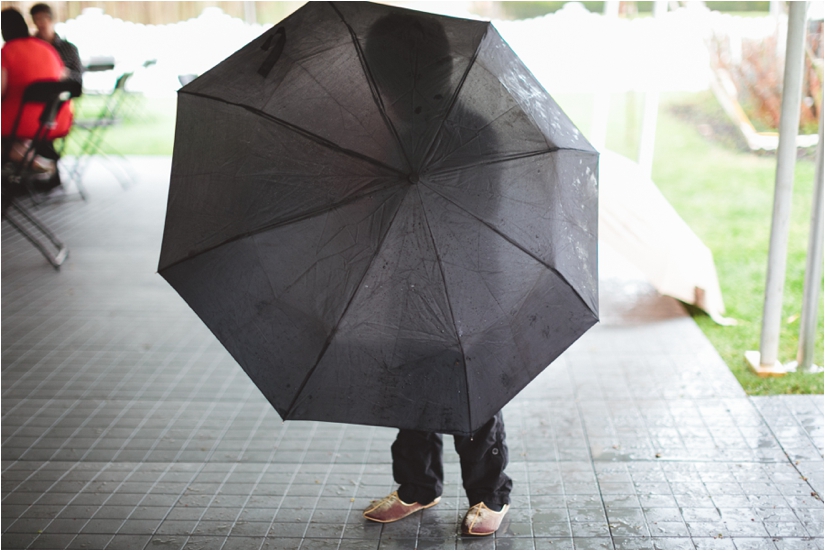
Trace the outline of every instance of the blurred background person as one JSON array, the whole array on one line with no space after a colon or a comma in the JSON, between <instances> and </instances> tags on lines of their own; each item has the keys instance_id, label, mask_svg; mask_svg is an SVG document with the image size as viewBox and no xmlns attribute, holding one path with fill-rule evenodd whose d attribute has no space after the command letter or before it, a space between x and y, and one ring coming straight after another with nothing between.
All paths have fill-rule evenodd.
<instances>
[{"instance_id":1,"label":"blurred background person","mask_svg":"<svg viewBox=\"0 0 825 551\"><path fill-rule=\"evenodd\" d=\"M73 44L63 39L55 33L52 10L47 4L39 3L31 7L30 12L33 22L37 28L36 37L48 43L53 46L60 56L64 65L67 70L67 74L63 77L82 84L82 79L83 67L79 55L77 47Z\"/></svg>"}]
</instances>

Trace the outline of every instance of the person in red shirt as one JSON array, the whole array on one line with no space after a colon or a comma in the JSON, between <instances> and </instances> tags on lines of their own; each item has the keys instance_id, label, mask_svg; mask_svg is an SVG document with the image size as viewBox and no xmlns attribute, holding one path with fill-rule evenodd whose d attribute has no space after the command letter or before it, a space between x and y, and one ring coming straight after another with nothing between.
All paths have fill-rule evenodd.
<instances>
[{"instance_id":1,"label":"person in red shirt","mask_svg":"<svg viewBox=\"0 0 825 551\"><path fill-rule=\"evenodd\" d=\"M20 12L12 8L2 10L2 35L5 42L2 48L2 122L3 151L7 151L8 144L21 103L24 91L31 83L38 81L57 81L64 77L65 69L59 54L52 46L42 40L30 36L25 20ZM12 145L10 154L13 160L20 160L28 145L26 141L34 136L39 124L39 117L43 109L42 105L32 104L25 107L16 132L18 142ZM48 137L52 139L65 136L69 132L72 121L72 112L69 104L65 104L58 114L55 126L50 132ZM40 151L34 167L49 172L54 170L54 161L50 162L40 156L52 157L47 151Z\"/></svg>"}]
</instances>

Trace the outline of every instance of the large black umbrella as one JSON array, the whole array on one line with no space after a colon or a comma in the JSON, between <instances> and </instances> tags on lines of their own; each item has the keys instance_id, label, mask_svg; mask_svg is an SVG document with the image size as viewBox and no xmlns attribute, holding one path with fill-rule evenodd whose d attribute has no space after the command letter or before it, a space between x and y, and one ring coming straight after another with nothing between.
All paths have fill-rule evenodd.
<instances>
[{"instance_id":1,"label":"large black umbrella","mask_svg":"<svg viewBox=\"0 0 825 551\"><path fill-rule=\"evenodd\" d=\"M180 91L171 185L159 270L225 346L284 419L305 419L389 426L458 434L472 434L598 320L597 267L597 154L488 22L450 18L374 4L311 2Z\"/></svg>"}]
</instances>

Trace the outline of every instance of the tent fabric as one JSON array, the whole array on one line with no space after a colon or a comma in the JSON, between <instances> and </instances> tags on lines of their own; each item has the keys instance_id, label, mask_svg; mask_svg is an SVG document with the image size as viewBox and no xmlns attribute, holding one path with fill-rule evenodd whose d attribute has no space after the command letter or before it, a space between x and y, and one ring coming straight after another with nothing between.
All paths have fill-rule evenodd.
<instances>
[{"instance_id":1,"label":"tent fabric","mask_svg":"<svg viewBox=\"0 0 825 551\"><path fill-rule=\"evenodd\" d=\"M608 244L643 273L650 282L661 294L670 296L704 310L717 324L729 325L735 322L724 316L725 308L712 253L677 213L650 178L646 177L636 163L612 151L606 150L601 154L600 203L599 214L600 240Z\"/></svg>"}]
</instances>

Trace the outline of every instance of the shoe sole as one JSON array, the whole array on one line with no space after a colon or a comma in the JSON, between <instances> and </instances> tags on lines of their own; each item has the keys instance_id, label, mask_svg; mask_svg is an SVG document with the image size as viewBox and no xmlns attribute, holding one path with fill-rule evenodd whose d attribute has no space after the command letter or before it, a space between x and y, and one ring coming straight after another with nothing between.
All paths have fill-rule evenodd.
<instances>
[{"instance_id":1,"label":"shoe sole","mask_svg":"<svg viewBox=\"0 0 825 551\"><path fill-rule=\"evenodd\" d=\"M362 513L362 516L368 520L384 524L389 523L395 522L403 519L419 511L430 508L436 505L440 502L441 497L439 496L438 498L429 504L423 506L419 509L417 509L401 517L395 519L389 520L381 520L377 519L367 516L366 512Z\"/></svg>"}]
</instances>

